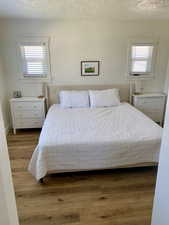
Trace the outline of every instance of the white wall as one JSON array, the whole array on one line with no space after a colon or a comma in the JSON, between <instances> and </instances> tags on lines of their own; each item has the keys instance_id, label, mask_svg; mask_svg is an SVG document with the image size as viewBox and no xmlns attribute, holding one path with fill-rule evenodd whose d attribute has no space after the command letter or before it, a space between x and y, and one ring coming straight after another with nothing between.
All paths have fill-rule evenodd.
<instances>
[{"instance_id":1,"label":"white wall","mask_svg":"<svg viewBox=\"0 0 169 225\"><path fill-rule=\"evenodd\" d=\"M5 78L5 74L3 69L2 60L0 56L0 102L2 106L3 117L4 119L5 126L6 132L8 131L9 127L9 116L8 103L7 92L8 88L7 87L7 83Z\"/></svg>"},{"instance_id":2,"label":"white wall","mask_svg":"<svg viewBox=\"0 0 169 225\"><path fill-rule=\"evenodd\" d=\"M9 224L9 222L7 206L5 197L4 188L2 188L2 172L0 169L0 179L1 183L0 194L0 224ZM1 60L0 63L0 103L2 107L3 111L3 117L5 124L6 128L8 125L8 123L6 115L6 99L7 101L5 94L5 81ZM2 137L2 132L4 132L4 128L2 131L1 129L1 134L0 134ZM2 155L2 153L0 150L0 155ZM1 143L0 143L1 145L3 144ZM2 122L1 123L2 125Z\"/></svg>"},{"instance_id":3,"label":"white wall","mask_svg":"<svg viewBox=\"0 0 169 225\"><path fill-rule=\"evenodd\" d=\"M166 74L166 78L164 87L164 91L167 95L168 94L169 84L169 60L168 63Z\"/></svg>"},{"instance_id":4,"label":"white wall","mask_svg":"<svg viewBox=\"0 0 169 225\"><path fill-rule=\"evenodd\" d=\"M19 225L18 220L16 209L16 204L14 194L12 179L12 178L9 159L7 146L5 134L4 124L3 122L1 108L1 103L0 106L0 225Z\"/></svg>"},{"instance_id":5,"label":"white wall","mask_svg":"<svg viewBox=\"0 0 169 225\"><path fill-rule=\"evenodd\" d=\"M169 34L168 23L163 21L164 22L124 22L102 21L64 21L20 20L4 20L0 22L1 34L1 44L2 42L5 64L6 76L8 77L9 91L10 95L14 89L21 89L24 95L36 95L40 93L40 85L24 83L26 82L19 80L19 75L18 62L16 56L16 43L21 36L47 36L51 37L50 47L52 76L53 81L59 85L68 84L110 84L119 83L119 84L128 82L125 77L126 68L127 42L131 37L150 36L159 39L159 48L157 62L157 68L156 78L150 81L144 82L145 91L163 91L166 72L166 68L169 54L169 45L168 47ZM101 60L101 75L98 77L80 77L80 60Z\"/></svg>"},{"instance_id":6,"label":"white wall","mask_svg":"<svg viewBox=\"0 0 169 225\"><path fill-rule=\"evenodd\" d=\"M1 189L0 193L0 197L1 201L0 202L0 213L1 211L0 216L0 224L4 225L2 224L8 225L9 223L8 213L7 208L6 201L4 197L4 190ZM1 177L1 173L0 176L0 180L2 179Z\"/></svg>"},{"instance_id":7,"label":"white wall","mask_svg":"<svg viewBox=\"0 0 169 225\"><path fill-rule=\"evenodd\" d=\"M168 100L166 112L165 126L164 127L162 143L160 156L160 160L158 172L157 182L155 196L154 207L152 221L152 225L168 225L169 223L169 161L169 112L169 100Z\"/></svg>"}]
</instances>

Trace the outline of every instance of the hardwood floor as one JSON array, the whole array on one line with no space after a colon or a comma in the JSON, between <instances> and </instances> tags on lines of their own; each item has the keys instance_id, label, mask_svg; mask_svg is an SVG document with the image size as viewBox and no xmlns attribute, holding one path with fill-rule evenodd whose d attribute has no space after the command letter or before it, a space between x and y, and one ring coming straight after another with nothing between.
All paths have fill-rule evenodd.
<instances>
[{"instance_id":1,"label":"hardwood floor","mask_svg":"<svg viewBox=\"0 0 169 225\"><path fill-rule=\"evenodd\" d=\"M144 168L122 169L102 171L83 172L52 175L45 178L45 184L42 185L36 182L32 176L27 170L28 164L39 137L39 131L29 131L21 131L14 135L9 133L8 142L10 156L18 210L20 221L20 225L150 225L152 205L156 176L156 168Z\"/></svg>"}]
</instances>

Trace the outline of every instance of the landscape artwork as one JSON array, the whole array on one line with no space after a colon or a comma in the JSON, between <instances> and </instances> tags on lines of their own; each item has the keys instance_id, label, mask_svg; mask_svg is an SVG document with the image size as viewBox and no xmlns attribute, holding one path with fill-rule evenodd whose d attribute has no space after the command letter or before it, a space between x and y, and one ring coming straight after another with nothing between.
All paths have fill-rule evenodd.
<instances>
[{"instance_id":1,"label":"landscape artwork","mask_svg":"<svg viewBox=\"0 0 169 225\"><path fill-rule=\"evenodd\" d=\"M81 64L81 76L98 76L99 74L99 61L82 61Z\"/></svg>"}]
</instances>

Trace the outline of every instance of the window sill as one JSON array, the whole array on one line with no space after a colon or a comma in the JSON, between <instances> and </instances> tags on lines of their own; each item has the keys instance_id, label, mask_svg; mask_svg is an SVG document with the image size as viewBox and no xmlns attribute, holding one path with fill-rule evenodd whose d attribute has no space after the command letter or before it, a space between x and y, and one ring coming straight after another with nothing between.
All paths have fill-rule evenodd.
<instances>
[{"instance_id":1,"label":"window sill","mask_svg":"<svg viewBox=\"0 0 169 225\"><path fill-rule=\"evenodd\" d=\"M22 77L18 79L21 81L28 82L28 83L31 82L39 83L42 82L50 82L51 80L51 78L50 77L44 78L31 78L33 77L27 78Z\"/></svg>"},{"instance_id":2,"label":"window sill","mask_svg":"<svg viewBox=\"0 0 169 225\"><path fill-rule=\"evenodd\" d=\"M126 75L127 80L151 80L155 78L155 75L154 74L148 75L144 75L134 76L127 74Z\"/></svg>"}]
</instances>

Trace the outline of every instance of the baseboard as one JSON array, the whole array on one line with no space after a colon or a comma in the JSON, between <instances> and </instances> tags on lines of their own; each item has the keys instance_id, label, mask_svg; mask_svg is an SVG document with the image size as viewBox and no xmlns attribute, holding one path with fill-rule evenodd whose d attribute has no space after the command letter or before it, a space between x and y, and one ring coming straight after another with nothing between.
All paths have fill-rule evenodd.
<instances>
[{"instance_id":1,"label":"baseboard","mask_svg":"<svg viewBox=\"0 0 169 225\"><path fill-rule=\"evenodd\" d=\"M7 136L10 130L10 126L8 124L5 128L5 132Z\"/></svg>"}]
</instances>

